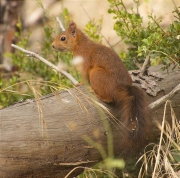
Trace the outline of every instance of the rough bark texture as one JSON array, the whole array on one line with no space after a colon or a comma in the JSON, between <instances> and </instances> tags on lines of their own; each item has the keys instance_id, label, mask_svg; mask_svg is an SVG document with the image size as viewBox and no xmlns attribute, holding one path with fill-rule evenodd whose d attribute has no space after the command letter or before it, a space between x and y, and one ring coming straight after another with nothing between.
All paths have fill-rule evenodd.
<instances>
[{"instance_id":1,"label":"rough bark texture","mask_svg":"<svg viewBox=\"0 0 180 178\"><path fill-rule=\"evenodd\" d=\"M102 114L101 110L94 100L94 96L90 95L88 99L88 91L82 86L76 89L74 88L67 91L62 91L58 93L48 95L39 99L25 101L0 110L0 174L2 178L43 177L65 177L66 174L75 167L80 166L91 166L103 159L97 149L85 141L84 136L88 137L99 143L107 150L109 142L107 142L107 136L110 132L107 128L106 122L107 118L110 120L114 146L114 155L120 155L121 151L121 147L119 143L124 133L121 132L121 127L117 127L117 125L108 114ZM159 82L161 85L164 91L159 93L157 97L149 97L149 103L153 102L165 94L169 93L180 81L180 70L175 70L166 74L163 72L164 79ZM180 101L180 92L173 97L171 101L177 117L180 118L180 111L179 107ZM154 120L161 122L164 109L164 105L154 111ZM153 125L152 130L153 139L155 140L159 132L157 128ZM72 177L84 170L77 169L70 177ZM169 109L166 116L169 121L171 120ZM154 67L153 71L159 71L161 67ZM113 114L113 107L106 105Z\"/></svg>"}]
</instances>

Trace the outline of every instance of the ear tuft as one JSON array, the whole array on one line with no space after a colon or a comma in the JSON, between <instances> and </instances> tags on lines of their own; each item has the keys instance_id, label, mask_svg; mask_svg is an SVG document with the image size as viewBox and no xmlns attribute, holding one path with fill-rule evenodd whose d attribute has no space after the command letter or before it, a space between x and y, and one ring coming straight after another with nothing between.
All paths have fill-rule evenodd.
<instances>
[{"instance_id":1,"label":"ear tuft","mask_svg":"<svg viewBox=\"0 0 180 178\"><path fill-rule=\"evenodd\" d=\"M70 34L74 37L75 37L76 29L76 25L73 21L69 23L69 25L68 30Z\"/></svg>"}]
</instances>

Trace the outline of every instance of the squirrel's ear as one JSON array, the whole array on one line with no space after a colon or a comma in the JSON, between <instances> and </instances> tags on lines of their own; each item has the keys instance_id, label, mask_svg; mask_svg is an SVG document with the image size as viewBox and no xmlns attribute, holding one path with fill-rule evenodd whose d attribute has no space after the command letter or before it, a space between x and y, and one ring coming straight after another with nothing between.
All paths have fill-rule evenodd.
<instances>
[{"instance_id":1,"label":"squirrel's ear","mask_svg":"<svg viewBox=\"0 0 180 178\"><path fill-rule=\"evenodd\" d=\"M75 37L76 31L76 25L73 21L71 22L70 23L68 29L69 33L74 37Z\"/></svg>"}]
</instances>

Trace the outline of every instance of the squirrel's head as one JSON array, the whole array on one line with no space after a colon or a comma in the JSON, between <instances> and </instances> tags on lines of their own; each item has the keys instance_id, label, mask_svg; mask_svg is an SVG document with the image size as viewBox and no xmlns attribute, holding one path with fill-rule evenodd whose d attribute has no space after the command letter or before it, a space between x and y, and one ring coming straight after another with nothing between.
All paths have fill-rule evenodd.
<instances>
[{"instance_id":1,"label":"squirrel's head","mask_svg":"<svg viewBox=\"0 0 180 178\"><path fill-rule=\"evenodd\" d=\"M72 21L71 23L70 21L68 28L55 38L55 39L52 44L52 47L60 51L69 51L73 50L75 45L76 45L77 41L77 34L76 36L77 29L76 24Z\"/></svg>"}]
</instances>

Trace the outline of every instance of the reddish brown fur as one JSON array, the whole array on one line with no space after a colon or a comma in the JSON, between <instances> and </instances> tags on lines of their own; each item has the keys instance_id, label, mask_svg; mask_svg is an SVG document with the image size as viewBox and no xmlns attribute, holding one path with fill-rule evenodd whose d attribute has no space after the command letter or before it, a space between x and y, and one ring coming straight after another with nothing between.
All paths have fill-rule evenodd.
<instances>
[{"instance_id":1,"label":"reddish brown fur","mask_svg":"<svg viewBox=\"0 0 180 178\"><path fill-rule=\"evenodd\" d=\"M75 23L71 22L67 30L58 35L52 44L53 48L54 48L60 51L65 51L69 50L72 51L74 56L83 56L83 71L80 71L84 79L88 80L92 88L97 96L98 97L105 102L110 103L114 103L118 105L120 109L121 115L121 119L124 125L128 126L127 133L127 137L121 141L124 147L131 147L136 148L142 145L146 139L147 127L148 111L147 106L144 95L142 90L132 85L132 81L130 76L127 70L117 54L112 50L104 45L98 44L94 42L87 38L83 32L77 28ZM63 37L67 38L63 41L61 40L62 36Z\"/></svg>"}]
</instances>

